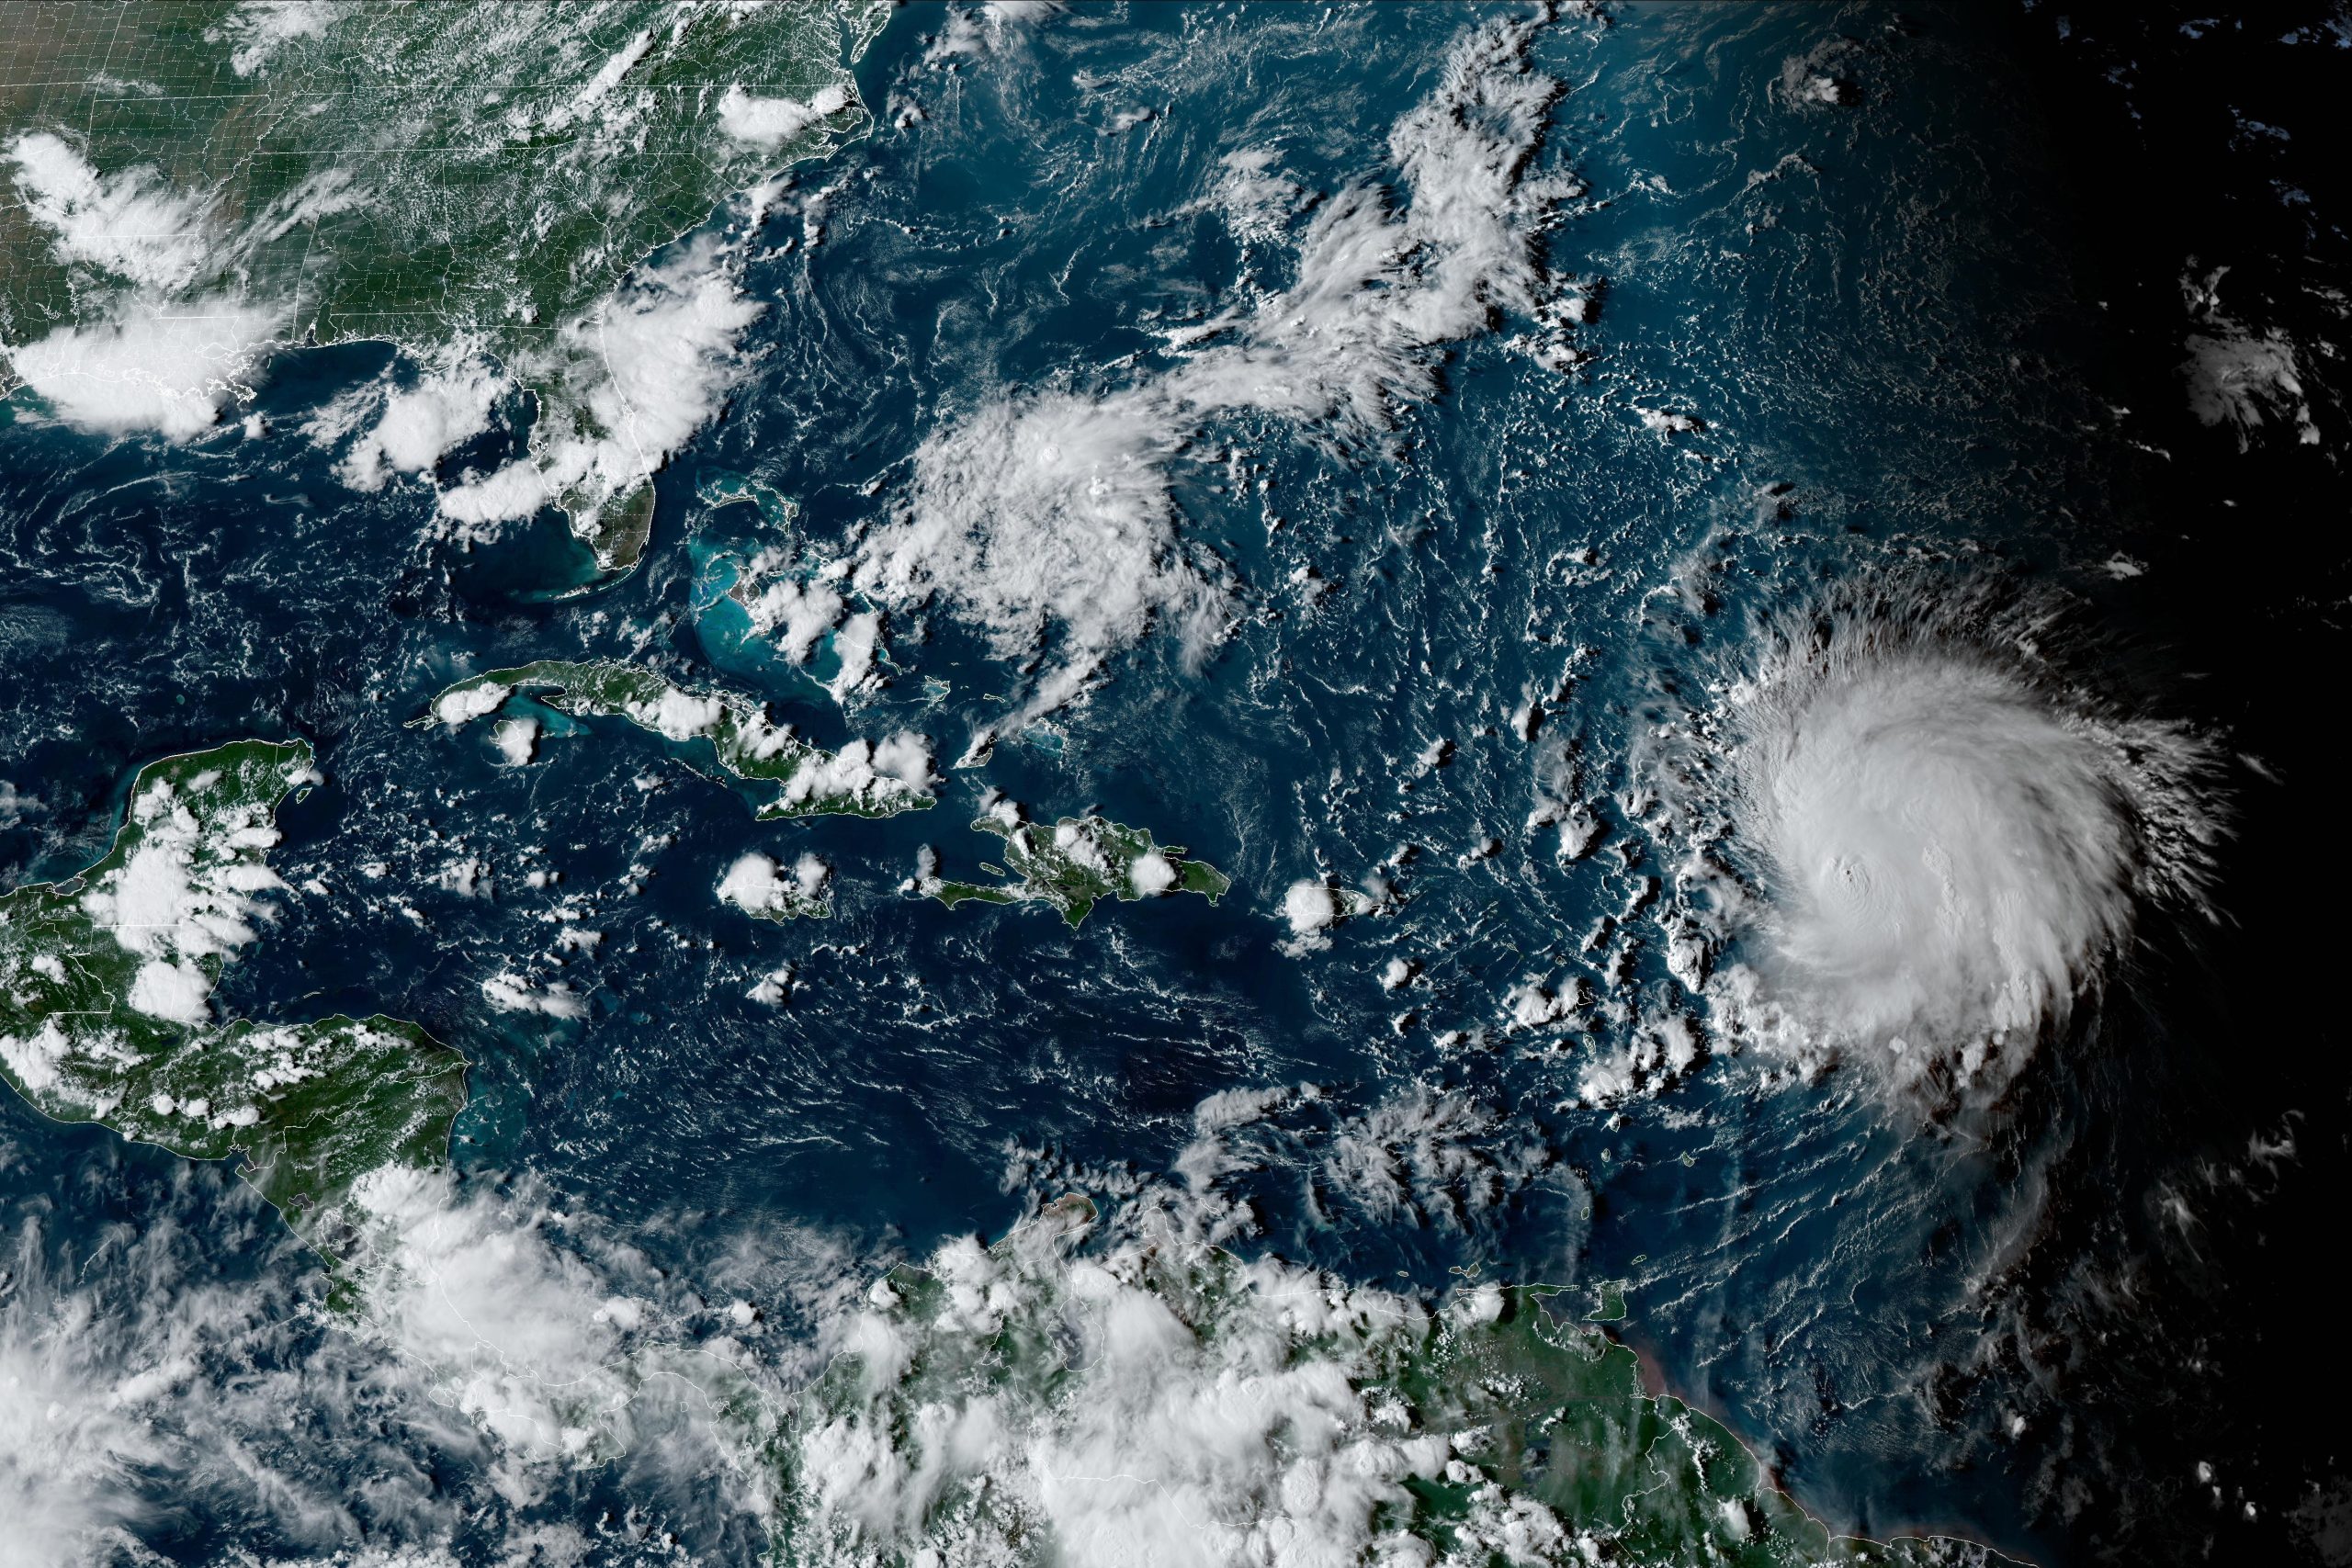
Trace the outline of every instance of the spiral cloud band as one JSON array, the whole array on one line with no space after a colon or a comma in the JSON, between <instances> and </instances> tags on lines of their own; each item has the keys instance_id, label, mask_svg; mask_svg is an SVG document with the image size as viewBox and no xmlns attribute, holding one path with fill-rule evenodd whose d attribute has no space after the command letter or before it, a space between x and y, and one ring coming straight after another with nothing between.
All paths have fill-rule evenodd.
<instances>
[{"instance_id":1,"label":"spiral cloud band","mask_svg":"<svg viewBox=\"0 0 2352 1568\"><path fill-rule=\"evenodd\" d=\"M1726 686L1708 726L1728 750L1728 785L1713 815L1738 882L1715 888L1713 925L1735 959L1708 987L1738 1026L1804 1051L1877 1054L1906 1079L1939 1072L1959 1087L1997 1088L2105 982L2150 907L2201 904L2219 822L2211 746L2178 724L2128 715L2063 676L2043 642L2026 635L2028 611L1986 612L1981 595L1941 601L1906 590L1870 600L1854 595L1768 631L1747 672Z\"/></svg>"}]
</instances>

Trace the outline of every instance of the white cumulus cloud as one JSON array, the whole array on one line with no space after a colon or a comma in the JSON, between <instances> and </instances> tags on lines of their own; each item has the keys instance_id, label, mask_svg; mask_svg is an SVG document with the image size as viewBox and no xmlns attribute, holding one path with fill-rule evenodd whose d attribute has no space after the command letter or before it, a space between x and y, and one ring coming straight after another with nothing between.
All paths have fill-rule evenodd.
<instances>
[{"instance_id":1,"label":"white cumulus cloud","mask_svg":"<svg viewBox=\"0 0 2352 1568\"><path fill-rule=\"evenodd\" d=\"M223 299L164 305L132 296L119 303L114 315L82 326L60 326L35 341L7 349L17 374L69 424L107 434L154 431L174 441L187 441L210 430L278 330L276 314Z\"/></svg>"},{"instance_id":2,"label":"white cumulus cloud","mask_svg":"<svg viewBox=\"0 0 2352 1568\"><path fill-rule=\"evenodd\" d=\"M1022 654L1058 631L1059 660L1029 697L1024 718L1074 698L1109 657L1159 624L1172 626L1195 657L1219 639L1233 609L1223 567L1181 536L1168 464L1210 417L1240 410L1272 414L1345 443L1384 429L1396 406L1434 396L1439 350L1485 330L1498 309L1532 309L1543 284L1533 241L1565 186L1527 175L1559 85L1528 66L1532 23L1499 18L1474 28L1453 46L1437 89L1392 129L1389 149L1412 193L1401 208L1373 186L1351 186L1323 206L1303 240L1294 285L1247 310L1235 310L1184 333L1175 367L1101 395L1059 391L994 399L922 443L903 513L866 538L856 582L873 595L904 602L936 596L993 637L1001 656Z\"/></svg>"},{"instance_id":3,"label":"white cumulus cloud","mask_svg":"<svg viewBox=\"0 0 2352 1568\"><path fill-rule=\"evenodd\" d=\"M184 290L198 282L209 261L209 223L212 202L204 196L173 190L159 171L138 166L102 177L75 147L55 133L36 131L17 135L6 148L25 214L51 232L52 249L62 261L88 264L131 284L164 294Z\"/></svg>"},{"instance_id":4,"label":"white cumulus cloud","mask_svg":"<svg viewBox=\"0 0 2352 1568\"><path fill-rule=\"evenodd\" d=\"M763 307L740 289L738 249L716 236L705 234L666 260L640 269L579 319L561 325L544 363L517 365L518 379L555 389L535 429L529 456L441 492L440 510L453 520L479 525L528 516L545 504L562 504L582 518L630 493L655 472L717 413L742 374L741 336Z\"/></svg>"},{"instance_id":5,"label":"white cumulus cloud","mask_svg":"<svg viewBox=\"0 0 2352 1568\"><path fill-rule=\"evenodd\" d=\"M374 424L355 443L336 468L337 477L354 489L369 491L380 489L394 474L427 475L446 452L489 429L496 399L512 387L506 377L479 358L464 358L455 363L425 370L411 387L388 391Z\"/></svg>"},{"instance_id":6,"label":"white cumulus cloud","mask_svg":"<svg viewBox=\"0 0 2352 1568\"><path fill-rule=\"evenodd\" d=\"M776 147L849 107L854 98L844 84L831 84L820 89L807 101L748 95L740 85L729 87L719 102L718 112L721 128L732 138L765 147Z\"/></svg>"}]
</instances>

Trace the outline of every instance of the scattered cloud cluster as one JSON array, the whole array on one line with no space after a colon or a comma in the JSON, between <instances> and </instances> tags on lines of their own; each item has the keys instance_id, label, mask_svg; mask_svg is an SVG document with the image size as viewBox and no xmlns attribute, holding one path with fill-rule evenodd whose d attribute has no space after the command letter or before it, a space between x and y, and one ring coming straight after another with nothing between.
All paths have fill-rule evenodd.
<instances>
[{"instance_id":1,"label":"scattered cloud cluster","mask_svg":"<svg viewBox=\"0 0 2352 1568\"><path fill-rule=\"evenodd\" d=\"M482 982L481 993L485 1000L499 1011L536 1013L557 1019L572 1020L585 1017L587 1010L586 998L563 983L551 983L540 987L512 971L501 971Z\"/></svg>"},{"instance_id":2,"label":"scattered cloud cluster","mask_svg":"<svg viewBox=\"0 0 2352 1568\"><path fill-rule=\"evenodd\" d=\"M128 818L140 835L125 863L102 875L82 898L92 921L112 931L119 945L142 958L127 999L135 1011L194 1027L209 1021L214 967L207 964L254 941L254 922L265 913L254 896L285 886L260 856L280 838L266 807L222 809L206 799L205 774L183 790L159 778L131 802Z\"/></svg>"},{"instance_id":3,"label":"scattered cloud cluster","mask_svg":"<svg viewBox=\"0 0 2352 1568\"><path fill-rule=\"evenodd\" d=\"M2201 276L2192 274L2183 279L2183 290L2197 329L2187 335L2180 372L2186 384L2190 412L2205 425L2230 427L2242 452L2251 449L2258 430L2272 423L2293 430L2300 445L2319 446L2321 434L2305 385L2307 372L2290 338L2276 326L2263 331L2248 326L2222 308L2218 292L2230 268L2222 265Z\"/></svg>"},{"instance_id":4,"label":"scattered cloud cluster","mask_svg":"<svg viewBox=\"0 0 2352 1568\"><path fill-rule=\"evenodd\" d=\"M463 1530L518 1550L569 1528L546 1517L581 1472L618 1463L640 1506L775 1529L796 1562L874 1551L1051 1540L1074 1562L1146 1542L1140 1562L1192 1541L1272 1563L1323 1562L1326 1548L1404 1544L1382 1509L1412 1476L1446 1476L1458 1450L1375 1396L1383 1368L1433 1320L1420 1302L1322 1273L1210 1250L1249 1224L1247 1205L1218 1187L1262 1161L1240 1143L1284 1111L1317 1111L1319 1091L1304 1087L1232 1089L1204 1101L1175 1180L1134 1181L1107 1213L1060 1204L995 1248L954 1239L924 1262L938 1288L918 1310L879 1268L810 1233L752 1237L689 1271L657 1266L599 1222L537 1187L388 1167L355 1185L342 1247L352 1304L321 1321L284 1298L300 1273L222 1282L205 1224L153 1225L72 1275L44 1270L29 1234L10 1263L11 1311L0 1314L0 1499L29 1562L72 1563L94 1542L128 1550L169 1515L212 1509L270 1524L280 1540L322 1553L360 1536L427 1563ZM1318 1184L1367 1208L1407 1205L1442 1224L1466 1215L1525 1173L1487 1150L1496 1116L1453 1098L1423 1093L1339 1120ZM1550 1517L1492 1487L1476 1506L1480 1529L1544 1529ZM338 1433L333 1468L283 1444L288 1426ZM764 978L758 1000L783 1003L790 967ZM356 1443L372 1480L363 1492L346 1485ZM1031 1348L1034 1360L980 1352L1009 1344ZM771 1312L810 1327L774 1336Z\"/></svg>"},{"instance_id":5,"label":"scattered cloud cluster","mask_svg":"<svg viewBox=\"0 0 2352 1568\"><path fill-rule=\"evenodd\" d=\"M639 1488L653 1519L756 1517L770 1503L744 1414L773 1399L791 1350L754 1357L761 1314L739 1295L697 1293L612 1237L594 1216L565 1213L542 1190L393 1168L362 1180L356 1191L345 1276L356 1297L348 1310L321 1315L299 1269L223 1269L222 1238L272 1234L258 1201L175 1187L158 1224L126 1232L78 1262L33 1220L8 1241L7 1310L0 1313L0 1506L10 1532L0 1556L38 1568L147 1559L153 1539L211 1518L241 1520L294 1560L439 1568L462 1532L500 1543L518 1560L581 1561L586 1539L543 1507L579 1470L633 1455L692 1473L691 1486ZM830 1311L848 1288L838 1250L814 1235L771 1235L762 1298L802 1310ZM191 1204L252 1204L254 1224L223 1226Z\"/></svg>"},{"instance_id":6,"label":"scattered cloud cluster","mask_svg":"<svg viewBox=\"0 0 2352 1568\"><path fill-rule=\"evenodd\" d=\"M1111 654L1166 624L1196 658L1221 637L1234 610L1227 572L1207 552L1182 537L1169 466L1210 418L1241 410L1281 418L1342 446L1386 429L1397 406L1434 397L1442 348L1485 331L1500 310L1532 310L1544 286L1535 242L1568 184L1529 175L1560 85L1529 66L1533 22L1499 17L1471 29L1451 49L1435 91L1393 127L1388 149L1412 195L1401 207L1375 185L1352 186L1319 206L1302 238L1291 287L1178 333L1174 366L1114 390L1032 392L992 400L923 442L901 515L867 536L858 564L858 586L887 601L937 597L995 639L1000 656L1018 656L1059 632L1059 665L1040 680L1020 717L1033 717L1073 699ZM1276 185L1267 159L1228 165L1254 204Z\"/></svg>"},{"instance_id":7,"label":"scattered cloud cluster","mask_svg":"<svg viewBox=\"0 0 2352 1568\"><path fill-rule=\"evenodd\" d=\"M820 912L831 869L813 852L801 853L788 874L772 857L757 852L745 853L732 863L715 889L718 898L756 917L779 918L806 910Z\"/></svg>"},{"instance_id":8,"label":"scattered cloud cluster","mask_svg":"<svg viewBox=\"0 0 2352 1568\"><path fill-rule=\"evenodd\" d=\"M1381 1392L1405 1353L1447 1325L1493 1322L1503 1306L1496 1286L1466 1289L1435 1313L1419 1300L1267 1258L1246 1263L1216 1245L1250 1228L1249 1204L1219 1188L1263 1163L1251 1137L1279 1141L1283 1113L1324 1110L1321 1091L1306 1085L1233 1088L1195 1107L1195 1135L1167 1180L1110 1181L1121 1197L1102 1213L1069 1198L1049 1205L995 1247L964 1236L938 1247L917 1274L895 1270L826 1321L820 1339L829 1370L797 1396L777 1517L786 1556L813 1562L1024 1561L1035 1548L1073 1562L1443 1563L1553 1562L1580 1543L1555 1514L1462 1461L1479 1438L1425 1429L1404 1403ZM1408 1211L1426 1223L1460 1224L1544 1162L1542 1151L1494 1148L1499 1121L1489 1108L1418 1089L1337 1122L1311 1179L1321 1191L1383 1219ZM1414 1480L1469 1487L1448 1552L1406 1532Z\"/></svg>"},{"instance_id":9,"label":"scattered cloud cluster","mask_svg":"<svg viewBox=\"0 0 2352 1568\"><path fill-rule=\"evenodd\" d=\"M121 301L112 316L80 326L62 326L8 353L17 374L66 421L87 429L115 435L151 429L172 440L186 441L210 430L278 329L274 314L221 299L159 304L132 295Z\"/></svg>"},{"instance_id":10,"label":"scattered cloud cluster","mask_svg":"<svg viewBox=\"0 0 2352 1568\"><path fill-rule=\"evenodd\" d=\"M396 476L430 478L443 456L490 429L497 400L514 389L511 380L477 354L460 353L443 365L427 367L404 388L382 379L346 395L356 406L335 412L314 425L313 437L327 445L374 409L372 423L346 450L335 468L336 477L355 491L376 491Z\"/></svg>"},{"instance_id":11,"label":"scattered cloud cluster","mask_svg":"<svg viewBox=\"0 0 2352 1568\"><path fill-rule=\"evenodd\" d=\"M730 86L721 98L718 109L719 124L729 136L767 148L775 148L851 107L854 100L847 86L836 83L820 89L808 100L758 96L745 93L741 86Z\"/></svg>"},{"instance_id":12,"label":"scattered cloud cluster","mask_svg":"<svg viewBox=\"0 0 2352 1568\"><path fill-rule=\"evenodd\" d=\"M1380 1522L1382 1509L1408 1502L1407 1479L1442 1477L1450 1452L1445 1438L1382 1427L1357 1386L1428 1319L1417 1303L1270 1262L1210 1269L1197 1283L1140 1245L1096 1257L1069 1255L1052 1215L993 1250L967 1238L943 1247L926 1265L946 1297L937 1312L910 1311L888 1280L831 1332L843 1371L815 1393L817 1411L795 1436L785 1530L789 1554L809 1562L856 1562L877 1547L961 1561L1019 1561L1021 1542L1046 1538L1064 1561L1156 1563L1351 1562L1408 1542ZM1045 1372L983 1348L1006 1344L1051 1348L1075 1382L1057 1396Z\"/></svg>"},{"instance_id":13,"label":"scattered cloud cluster","mask_svg":"<svg viewBox=\"0 0 2352 1568\"><path fill-rule=\"evenodd\" d=\"M47 234L57 258L91 273L107 309L5 350L14 372L69 423L109 434L154 429L172 440L188 440L210 428L281 324L279 313L213 286L222 269L221 240L212 201L205 194L176 191L158 170L140 165L103 177L73 142L51 131L22 132L6 144L4 160L27 219Z\"/></svg>"},{"instance_id":14,"label":"scattered cloud cluster","mask_svg":"<svg viewBox=\"0 0 2352 1568\"><path fill-rule=\"evenodd\" d=\"M357 491L378 491L395 476L432 478L441 457L490 428L496 400L526 385L544 396L529 454L485 474L467 475L439 494L440 512L460 529L483 529L557 504L590 537L720 409L743 373L742 333L763 309L741 289L741 246L775 196L773 184L744 193L727 231L702 233L646 262L573 319L558 322L545 347L495 367L471 337L424 348L425 366L408 387L378 382L311 425L323 446L370 422L336 465L338 477ZM260 360L291 331L294 303L246 286L245 263L301 222L347 209L368 197L352 172L327 167L259 212L230 224L212 188L179 189L158 170L140 165L102 176L67 134L23 132L0 148L0 169L56 257L89 277L96 308L30 342L4 345L9 369L71 424L112 434L149 431L183 442L209 432ZM720 105L721 130L739 140L776 146L854 106L849 88L835 84L804 103L729 93ZM235 14L238 73L262 69L278 44L322 30L334 9L291 6ZM651 45L642 35L540 129L559 129L563 114L583 114Z\"/></svg>"},{"instance_id":15,"label":"scattered cloud cluster","mask_svg":"<svg viewBox=\"0 0 2352 1568\"><path fill-rule=\"evenodd\" d=\"M48 130L20 133L6 147L25 215L51 232L52 249L62 261L85 264L136 286L164 293L178 292L198 282L209 266L213 204L202 196L175 191L158 170L141 165L105 178L64 139Z\"/></svg>"},{"instance_id":16,"label":"scattered cloud cluster","mask_svg":"<svg viewBox=\"0 0 2352 1568\"><path fill-rule=\"evenodd\" d=\"M523 383L554 389L536 423L529 455L442 491L441 512L461 524L492 524L528 516L546 504L562 505L577 518L592 518L643 484L718 411L741 375L741 334L763 309L740 288L740 246L707 233L681 246L664 262L641 268L582 318L561 325L544 357L514 367Z\"/></svg>"}]
</instances>

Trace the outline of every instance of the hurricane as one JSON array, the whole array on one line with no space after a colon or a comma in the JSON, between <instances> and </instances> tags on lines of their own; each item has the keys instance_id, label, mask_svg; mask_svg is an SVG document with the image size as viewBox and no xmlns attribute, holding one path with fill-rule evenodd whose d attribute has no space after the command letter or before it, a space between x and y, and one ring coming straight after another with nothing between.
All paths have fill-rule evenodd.
<instances>
[{"instance_id":1,"label":"hurricane","mask_svg":"<svg viewBox=\"0 0 2352 1568\"><path fill-rule=\"evenodd\" d=\"M0 0L0 1568L1486 1568L2352 1564L2335 1299L2309 1282L2352 1186L2352 1057L2323 990L2335 674L2347 667L2352 233L2327 127L2352 82L2344 0L2278 7L767 0L401 5L321 0Z\"/></svg>"},{"instance_id":2,"label":"hurricane","mask_svg":"<svg viewBox=\"0 0 2352 1568\"><path fill-rule=\"evenodd\" d=\"M1750 874L1716 898L1736 956L1714 983L1728 1011L1763 1038L1794 1050L1863 1055L1905 1081L1996 1090L2103 992L2155 911L2208 913L2212 850L2225 828L2215 741L2180 722L2132 711L2076 669L2099 656L2054 605L2031 596L2005 604L1989 586L1941 592L1919 582L1845 591L1764 626L1711 716L1725 747L1727 858Z\"/></svg>"}]
</instances>

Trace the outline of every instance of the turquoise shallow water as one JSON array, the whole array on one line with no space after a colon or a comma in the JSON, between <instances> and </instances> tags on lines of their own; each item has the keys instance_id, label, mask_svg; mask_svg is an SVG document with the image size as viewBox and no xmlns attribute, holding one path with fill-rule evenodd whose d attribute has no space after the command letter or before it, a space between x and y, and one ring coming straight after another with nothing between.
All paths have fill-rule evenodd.
<instances>
[{"instance_id":1,"label":"turquoise shallow water","mask_svg":"<svg viewBox=\"0 0 2352 1568\"><path fill-rule=\"evenodd\" d=\"M1388 128L1426 93L1464 9L1082 8L942 70L937 7L902 11L859 72L885 129L797 179L747 284L766 303L750 377L724 415L659 477L653 545L633 573L596 586L551 518L468 547L436 534L422 488L354 495L298 436L112 445L20 419L0 430L6 774L22 800L0 831L12 875L60 875L96 853L139 760L251 732L311 736L329 784L283 814L286 911L221 994L254 1013L379 1009L418 1019L477 1063L455 1153L470 1181L543 1183L588 1240L764 1296L788 1364L797 1279L1002 1230L1042 1197L1081 1189L1107 1202L1176 1160L1208 1095L1259 1085L1320 1086L1256 1126L1231 1187L1260 1216L1246 1247L1432 1292L1460 1270L1628 1288L1624 1332L1664 1381L1751 1438L1802 1502L1846 1529L1948 1529L2050 1561L2187 1560L2216 1515L2189 1472L2201 1435L2143 1427L2214 1406L2243 1462L2296 1495L2228 1327L2264 1278L2155 1220L2176 1198L2218 1230L2278 1173L2258 1153L2335 1081L2296 1062L2250 1087L2213 1043L2269 1029L2227 939L2152 929L2127 986L1992 1111L1921 1122L1842 1078L1770 1083L1728 1054L1622 1107L1579 1102L1583 1064L1679 997L1658 940L1634 945L1619 1011L1563 1049L1531 1049L1499 1027L1513 985L1588 968L1586 933L1642 908L1676 868L1626 809L1637 738L1815 585L1897 569L2055 588L2125 646L2105 678L2171 714L2256 723L2188 677L2204 652L2174 580L2118 576L2114 558L2153 558L2173 481L2118 406L2098 255L2025 35L1969 8L1630 7L1607 28L1567 17L1539 37L1535 63L1565 83L1539 162L1590 187L1545 240L1548 268L1594 300L1568 372L1538 364L1511 319L1446 356L1441 392L1374 443L1317 442L1267 416L1216 415L1172 466L1182 533L1229 570L1240 613L1198 667L1163 633L1114 652L1092 697L953 771L966 738L1017 702L1023 671L941 604L891 617L886 688L847 716L824 694L839 654L787 666L723 595L750 551L790 536L837 552L885 515L926 434L1012 391L1117 389L1170 363L1158 330L1286 284L1298 226L1243 235L1204 205L1231 152L1267 147L1306 191L1394 185ZM1 1191L30 1278L77 1280L98 1314L137 1316L135 1263L191 1292L233 1288L274 1327L201 1375L258 1391L222 1406L256 1468L345 1502L310 1535L251 1499L234 1467L148 1474L133 1533L172 1562L400 1540L454 1498L469 1562L537 1520L579 1522L615 1561L673 1531L696 1561L751 1560L759 1530L658 1463L605 1465L523 1505L499 1494L483 1442L295 1310L316 1272L221 1176L7 1104ZM823 745L905 727L930 734L946 779L930 812L775 827L625 726L547 722L537 765L501 768L481 734L402 728L454 674L545 658L627 657L754 693ZM1185 846L1235 878L1229 897L1103 907L1075 934L1041 908L944 909L901 889L927 846L945 876L977 879L995 843L965 827L992 787L1047 817L1092 810ZM831 919L765 925L711 899L720 872L748 849L834 867ZM547 956L559 922L604 933L560 971L590 998L579 1021L489 1011L483 978ZM384 361L361 347L282 355L256 394L281 433ZM1283 893L1302 877L1351 883L1386 866L1398 903L1292 952ZM1569 867L1524 822L1551 779L1603 815L1599 850ZM497 900L456 892L441 873L467 855L499 868ZM789 963L793 999L780 1011L745 991ZM1573 671L1531 739L1510 717ZM1340 1154L1371 1138L1389 1151L1378 1181ZM1403 998L1377 982L1396 956L1419 965ZM284 1370L332 1364L349 1399ZM370 1502L370 1467L412 1478Z\"/></svg>"}]
</instances>

